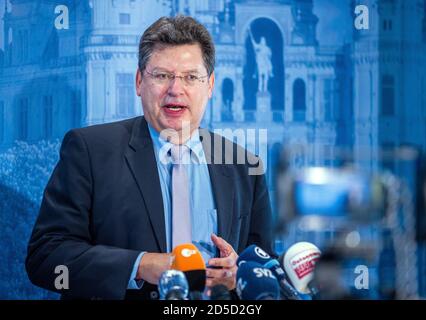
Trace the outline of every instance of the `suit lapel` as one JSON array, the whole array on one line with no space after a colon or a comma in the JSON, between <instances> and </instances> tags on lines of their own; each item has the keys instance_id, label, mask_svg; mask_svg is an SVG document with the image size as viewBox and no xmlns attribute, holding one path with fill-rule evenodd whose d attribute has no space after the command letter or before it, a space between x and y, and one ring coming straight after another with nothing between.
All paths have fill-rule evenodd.
<instances>
[{"instance_id":1,"label":"suit lapel","mask_svg":"<svg viewBox=\"0 0 426 320\"><path fill-rule=\"evenodd\" d=\"M153 228L157 243L162 253L167 251L166 242L164 212L162 194L155 155L151 138L148 129L146 121L142 116L136 120L132 130L132 134L129 142L129 146L126 151L125 156L136 181L147 209L150 221Z\"/></svg>"},{"instance_id":2,"label":"suit lapel","mask_svg":"<svg viewBox=\"0 0 426 320\"><path fill-rule=\"evenodd\" d=\"M228 241L232 225L234 205L234 190L231 172L224 162L222 155L223 153L219 151L224 149L222 145L223 139L221 136L213 135L205 129L200 129L200 135L202 142L205 155L207 160L209 173L212 185L213 192L218 214L218 235L227 241Z\"/></svg>"}]
</instances>

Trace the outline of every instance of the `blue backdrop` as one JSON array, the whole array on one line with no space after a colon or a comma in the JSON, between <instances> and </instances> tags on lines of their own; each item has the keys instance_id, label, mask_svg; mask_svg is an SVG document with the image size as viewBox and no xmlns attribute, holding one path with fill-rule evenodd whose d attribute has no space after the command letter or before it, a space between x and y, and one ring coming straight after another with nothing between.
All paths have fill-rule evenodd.
<instances>
[{"instance_id":1,"label":"blue backdrop","mask_svg":"<svg viewBox=\"0 0 426 320\"><path fill-rule=\"evenodd\" d=\"M341 146L350 148L355 158L370 159L369 166L375 167L375 154L378 149L409 143L424 149L426 145L426 1L410 0L379 1L367 0L278 0L260 1L228 0L69 0L53 1L31 0L0 0L0 7L0 116L0 237L0 298L7 299L57 298L52 294L30 285L23 266L27 242L37 214L43 190L58 158L59 146L65 132L72 128L120 120L142 114L140 103L135 93L134 84L139 38L148 25L163 15L190 14L204 24L213 35L217 52L215 94L205 114L203 125L213 130L267 129L267 140L263 142L248 139L244 144L264 157L272 199L274 203L274 168L281 145L295 144L305 146L308 152L298 161L302 164L327 164L335 148ZM418 260L423 269L419 277L420 291L426 295L425 263L426 250L420 245ZM266 90L259 90L260 75L266 64L270 64L271 69ZM301 237L293 235L283 243L279 243L281 250ZM261 43L266 54L256 55L255 46Z\"/></svg>"}]
</instances>

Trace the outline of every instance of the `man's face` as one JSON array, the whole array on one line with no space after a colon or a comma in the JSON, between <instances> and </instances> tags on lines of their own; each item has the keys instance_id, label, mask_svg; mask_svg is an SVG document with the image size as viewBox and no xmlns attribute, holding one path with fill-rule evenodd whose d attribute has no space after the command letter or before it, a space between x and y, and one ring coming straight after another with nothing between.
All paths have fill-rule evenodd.
<instances>
[{"instance_id":1,"label":"man's face","mask_svg":"<svg viewBox=\"0 0 426 320\"><path fill-rule=\"evenodd\" d=\"M169 46L154 49L153 53L147 64L143 74L138 69L136 80L137 93L141 98L145 118L153 128L160 132L165 129L173 129L179 132L182 130L182 122L186 125L190 124L191 133L198 128L204 113L208 100L211 96L214 83L214 73L209 78L203 62L201 47L197 44ZM177 76L194 75L201 77L202 82L197 80L193 83L189 85L185 83L184 79L177 77L171 80L160 80L154 76L160 74L173 74Z\"/></svg>"}]
</instances>

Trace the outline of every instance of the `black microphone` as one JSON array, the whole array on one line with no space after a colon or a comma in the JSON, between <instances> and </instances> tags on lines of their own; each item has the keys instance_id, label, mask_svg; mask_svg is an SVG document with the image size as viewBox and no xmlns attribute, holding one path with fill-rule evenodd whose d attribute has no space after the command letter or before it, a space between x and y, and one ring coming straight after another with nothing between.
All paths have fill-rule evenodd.
<instances>
[{"instance_id":1,"label":"black microphone","mask_svg":"<svg viewBox=\"0 0 426 320\"><path fill-rule=\"evenodd\" d=\"M285 272L278 261L274 259L267 253L262 249L255 245L251 245L245 249L239 256L237 263L238 267L242 263L246 261L251 261L259 263L263 267L269 269L277 279L280 287L280 292L284 299L291 300L304 300L293 286L287 281Z\"/></svg>"},{"instance_id":2,"label":"black microphone","mask_svg":"<svg viewBox=\"0 0 426 320\"><path fill-rule=\"evenodd\" d=\"M210 300L232 300L231 294L226 286L221 284L220 284L213 286L211 289L210 296Z\"/></svg>"}]
</instances>

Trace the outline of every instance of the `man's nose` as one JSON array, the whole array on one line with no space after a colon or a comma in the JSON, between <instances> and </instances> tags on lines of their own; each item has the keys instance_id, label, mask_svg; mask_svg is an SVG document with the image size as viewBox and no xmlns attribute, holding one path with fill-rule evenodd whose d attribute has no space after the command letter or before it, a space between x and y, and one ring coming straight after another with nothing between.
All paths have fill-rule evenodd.
<instances>
[{"instance_id":1,"label":"man's nose","mask_svg":"<svg viewBox=\"0 0 426 320\"><path fill-rule=\"evenodd\" d=\"M174 78L170 80L168 88L168 93L171 95L175 96L183 94L184 90L184 86L183 79L179 77L174 77Z\"/></svg>"}]
</instances>

